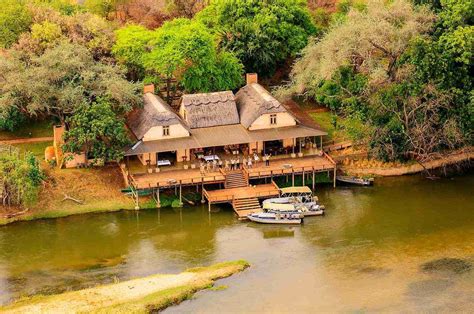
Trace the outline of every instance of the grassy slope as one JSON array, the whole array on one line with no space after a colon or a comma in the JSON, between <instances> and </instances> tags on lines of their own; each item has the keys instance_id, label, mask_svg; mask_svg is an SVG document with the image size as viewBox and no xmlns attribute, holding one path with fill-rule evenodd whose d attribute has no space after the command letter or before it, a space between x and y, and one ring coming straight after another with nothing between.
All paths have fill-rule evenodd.
<instances>
[{"instance_id":1,"label":"grassy slope","mask_svg":"<svg viewBox=\"0 0 474 314\"><path fill-rule=\"evenodd\" d=\"M217 264L207 267L202 267L188 270L180 274L174 275L155 275L143 278L92 288L50 296L40 296L24 299L0 309L0 311L8 313L44 312L64 312L121 313L148 313L152 311L161 310L171 305L177 304L189 298L197 291L211 287L215 280L227 277L244 270L249 266L248 262L242 260Z\"/></svg>"},{"instance_id":2,"label":"grassy slope","mask_svg":"<svg viewBox=\"0 0 474 314\"><path fill-rule=\"evenodd\" d=\"M318 125L319 124L328 134L326 141L335 141L335 142L344 140L348 138L346 134L342 128L335 129L332 123L332 112L318 112L316 113L308 113ZM337 120L339 126L341 126L343 121L339 116Z\"/></svg>"},{"instance_id":3,"label":"grassy slope","mask_svg":"<svg viewBox=\"0 0 474 314\"><path fill-rule=\"evenodd\" d=\"M41 191L36 204L30 207L28 212L23 215L9 219L0 218L0 225L20 220L32 220L42 218L51 218L62 217L75 214L94 212L117 211L123 209L133 209L134 205L132 199L119 192L123 185L123 179L117 166L107 166L106 167L95 169L61 169L51 168L46 170L48 177L47 183ZM80 200L84 201L84 204L79 204L69 200L63 201L64 194Z\"/></svg>"},{"instance_id":4,"label":"grassy slope","mask_svg":"<svg viewBox=\"0 0 474 314\"><path fill-rule=\"evenodd\" d=\"M20 129L13 131L15 132L4 131L0 131L0 140L10 140L23 138L38 137L49 137L53 136L53 132L52 123L48 121L42 121L40 122L35 122L27 123Z\"/></svg>"}]
</instances>

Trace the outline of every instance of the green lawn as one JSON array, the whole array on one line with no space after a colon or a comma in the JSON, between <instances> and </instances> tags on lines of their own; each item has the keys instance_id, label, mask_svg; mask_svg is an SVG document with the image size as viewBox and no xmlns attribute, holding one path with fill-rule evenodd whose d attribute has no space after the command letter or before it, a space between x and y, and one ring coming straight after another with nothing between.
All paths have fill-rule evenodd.
<instances>
[{"instance_id":1,"label":"green lawn","mask_svg":"<svg viewBox=\"0 0 474 314\"><path fill-rule=\"evenodd\" d=\"M11 145L20 149L20 152L25 153L29 151L30 152L31 152L40 160L44 159L44 155L46 147L48 146L52 146L54 144L51 142L39 142L35 143L29 143L17 144Z\"/></svg>"},{"instance_id":2,"label":"green lawn","mask_svg":"<svg viewBox=\"0 0 474 314\"><path fill-rule=\"evenodd\" d=\"M10 140L22 138L39 137L49 137L53 136L53 123L50 121L38 121L36 122L28 122L23 126L17 130L12 132L8 131L0 131L0 140Z\"/></svg>"},{"instance_id":3,"label":"green lawn","mask_svg":"<svg viewBox=\"0 0 474 314\"><path fill-rule=\"evenodd\" d=\"M348 137L345 131L342 127L344 121L341 117L337 117L337 122L338 130L335 129L332 123L332 112L319 112L317 113L308 113L318 125L319 124L328 134L326 141L338 141L347 140Z\"/></svg>"}]
</instances>

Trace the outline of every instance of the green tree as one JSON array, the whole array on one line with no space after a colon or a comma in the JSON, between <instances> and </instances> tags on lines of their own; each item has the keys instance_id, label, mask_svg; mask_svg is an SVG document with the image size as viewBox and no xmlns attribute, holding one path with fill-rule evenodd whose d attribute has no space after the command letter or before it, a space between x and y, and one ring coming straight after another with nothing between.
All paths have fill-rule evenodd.
<instances>
[{"instance_id":1,"label":"green tree","mask_svg":"<svg viewBox=\"0 0 474 314\"><path fill-rule=\"evenodd\" d=\"M186 92L204 92L233 89L241 84L243 71L241 63L232 53L220 50L217 44L215 36L201 23L184 18L179 18L165 24L160 28L152 32L139 26L129 26L117 32L117 42L113 50L118 60L129 66L130 72L135 75L145 72L149 80L154 80L158 77L169 81L175 78Z\"/></svg>"},{"instance_id":2,"label":"green tree","mask_svg":"<svg viewBox=\"0 0 474 314\"><path fill-rule=\"evenodd\" d=\"M31 23L31 16L28 10L25 5L25 2L20 0L0 0L0 48L7 48L17 41L21 33L28 31L29 27Z\"/></svg>"},{"instance_id":3,"label":"green tree","mask_svg":"<svg viewBox=\"0 0 474 314\"><path fill-rule=\"evenodd\" d=\"M44 178L44 176L35 157L31 153L22 156L15 147L2 146L0 154L0 195L3 205L17 205L28 206L32 204L36 199L39 191L40 185Z\"/></svg>"},{"instance_id":4,"label":"green tree","mask_svg":"<svg viewBox=\"0 0 474 314\"><path fill-rule=\"evenodd\" d=\"M308 42L308 37L315 34L316 30L311 20L311 16L307 8L306 1L300 0L270 0L266 1L256 0L214 0L202 11L196 15L197 19L203 22L210 29L220 36L220 46L225 49L234 53L243 63L247 72L251 71L266 74L272 74L277 65L292 57L296 57L300 50L305 47Z\"/></svg>"},{"instance_id":5,"label":"green tree","mask_svg":"<svg viewBox=\"0 0 474 314\"><path fill-rule=\"evenodd\" d=\"M64 135L65 143L63 147L65 152L78 153L85 152L86 156L91 157L96 160L101 159L105 161L112 161L121 159L123 156L123 148L130 142L123 118L114 112L112 104L105 98L99 98L90 104L86 103L81 104L75 114L67 119L69 129Z\"/></svg>"}]
</instances>

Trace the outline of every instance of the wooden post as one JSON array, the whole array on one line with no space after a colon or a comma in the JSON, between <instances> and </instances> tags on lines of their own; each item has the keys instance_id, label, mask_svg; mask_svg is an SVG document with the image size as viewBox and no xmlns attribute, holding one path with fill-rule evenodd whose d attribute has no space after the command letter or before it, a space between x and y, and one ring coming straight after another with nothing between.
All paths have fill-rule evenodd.
<instances>
[{"instance_id":1,"label":"wooden post","mask_svg":"<svg viewBox=\"0 0 474 314\"><path fill-rule=\"evenodd\" d=\"M212 201L208 200L208 208L209 214L211 211L211 202Z\"/></svg>"},{"instance_id":2,"label":"wooden post","mask_svg":"<svg viewBox=\"0 0 474 314\"><path fill-rule=\"evenodd\" d=\"M179 198L180 206L183 206L182 197L182 180L180 180L179 187Z\"/></svg>"},{"instance_id":3,"label":"wooden post","mask_svg":"<svg viewBox=\"0 0 474 314\"><path fill-rule=\"evenodd\" d=\"M294 180L295 178L294 174L294 170L292 167L292 186L294 186Z\"/></svg>"},{"instance_id":4,"label":"wooden post","mask_svg":"<svg viewBox=\"0 0 474 314\"><path fill-rule=\"evenodd\" d=\"M160 198L160 194L159 189L160 191L159 184L157 184L156 198L157 202L157 208L160 208L161 206Z\"/></svg>"},{"instance_id":5,"label":"wooden post","mask_svg":"<svg viewBox=\"0 0 474 314\"><path fill-rule=\"evenodd\" d=\"M204 194L204 179L205 178L201 177L201 185L202 183L201 190L201 203L203 204L205 203Z\"/></svg>"},{"instance_id":6,"label":"wooden post","mask_svg":"<svg viewBox=\"0 0 474 314\"><path fill-rule=\"evenodd\" d=\"M314 192L315 188L315 172L313 168L312 177L312 189Z\"/></svg>"},{"instance_id":7,"label":"wooden post","mask_svg":"<svg viewBox=\"0 0 474 314\"><path fill-rule=\"evenodd\" d=\"M333 186L335 189L336 185L336 166L334 166L333 177Z\"/></svg>"},{"instance_id":8,"label":"wooden post","mask_svg":"<svg viewBox=\"0 0 474 314\"><path fill-rule=\"evenodd\" d=\"M304 187L305 183L305 173L304 168L303 166L302 175L302 184Z\"/></svg>"}]
</instances>

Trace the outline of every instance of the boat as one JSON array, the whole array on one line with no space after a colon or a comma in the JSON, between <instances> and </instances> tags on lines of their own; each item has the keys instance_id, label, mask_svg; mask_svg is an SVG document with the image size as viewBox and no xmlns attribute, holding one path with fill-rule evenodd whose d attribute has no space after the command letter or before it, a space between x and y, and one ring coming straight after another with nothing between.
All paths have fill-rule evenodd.
<instances>
[{"instance_id":1,"label":"boat","mask_svg":"<svg viewBox=\"0 0 474 314\"><path fill-rule=\"evenodd\" d=\"M247 216L248 219L254 222L266 224L302 224L304 215L300 212L294 211L292 212L272 212L252 213Z\"/></svg>"},{"instance_id":2,"label":"boat","mask_svg":"<svg viewBox=\"0 0 474 314\"><path fill-rule=\"evenodd\" d=\"M317 196L313 196L311 189L305 186L299 187L280 188L280 198L271 198L263 201L263 209L267 212L284 212L301 211L305 217L308 216L324 215L324 206L320 204Z\"/></svg>"},{"instance_id":3,"label":"boat","mask_svg":"<svg viewBox=\"0 0 474 314\"><path fill-rule=\"evenodd\" d=\"M375 178L364 178L352 176L336 176L336 180L342 182L350 184L352 184L364 186L368 186L373 185L374 179Z\"/></svg>"}]
</instances>

